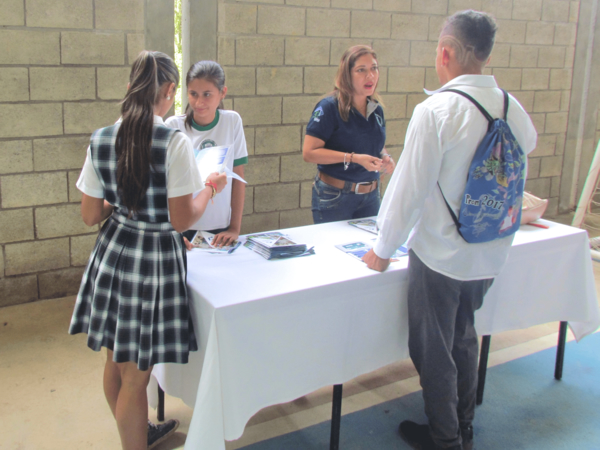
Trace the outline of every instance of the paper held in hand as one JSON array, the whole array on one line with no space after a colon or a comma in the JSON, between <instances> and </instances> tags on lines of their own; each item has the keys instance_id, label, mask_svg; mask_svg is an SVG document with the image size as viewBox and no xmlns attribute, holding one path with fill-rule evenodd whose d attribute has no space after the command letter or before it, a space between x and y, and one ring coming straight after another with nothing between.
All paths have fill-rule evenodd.
<instances>
[{"instance_id":1,"label":"paper held in hand","mask_svg":"<svg viewBox=\"0 0 600 450\"><path fill-rule=\"evenodd\" d=\"M228 178L234 178L246 184L246 181L228 168L227 169L226 162L227 154L229 150L229 146L215 146L213 147L208 147L200 150L195 148L194 151L195 159L202 177L202 180L206 181L209 175L215 172L220 173L225 172Z\"/></svg>"}]
</instances>

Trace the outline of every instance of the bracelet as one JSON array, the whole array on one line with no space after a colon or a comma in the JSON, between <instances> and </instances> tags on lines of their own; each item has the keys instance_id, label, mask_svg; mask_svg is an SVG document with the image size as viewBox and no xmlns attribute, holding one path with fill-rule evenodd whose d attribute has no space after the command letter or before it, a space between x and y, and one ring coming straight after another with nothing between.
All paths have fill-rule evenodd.
<instances>
[{"instance_id":1,"label":"bracelet","mask_svg":"<svg viewBox=\"0 0 600 450\"><path fill-rule=\"evenodd\" d=\"M344 154L344 159L343 163L344 167L344 170L347 170L349 166L351 161L350 159L350 162L346 162L346 158L347 154L345 152ZM352 156L351 157L352 159Z\"/></svg>"},{"instance_id":2,"label":"bracelet","mask_svg":"<svg viewBox=\"0 0 600 450\"><path fill-rule=\"evenodd\" d=\"M350 158L350 163L354 162L353 161L353 158L354 152L352 152Z\"/></svg>"},{"instance_id":3,"label":"bracelet","mask_svg":"<svg viewBox=\"0 0 600 450\"><path fill-rule=\"evenodd\" d=\"M207 181L209 182L205 182L205 186L210 186L212 189L211 201L214 198L217 192L217 187L215 182L213 181Z\"/></svg>"}]
</instances>

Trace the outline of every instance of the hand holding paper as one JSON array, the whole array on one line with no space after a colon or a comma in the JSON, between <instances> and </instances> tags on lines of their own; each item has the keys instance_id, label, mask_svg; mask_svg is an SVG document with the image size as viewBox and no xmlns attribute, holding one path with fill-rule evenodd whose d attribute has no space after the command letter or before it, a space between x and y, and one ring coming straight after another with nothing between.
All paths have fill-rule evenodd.
<instances>
[{"instance_id":1,"label":"hand holding paper","mask_svg":"<svg viewBox=\"0 0 600 450\"><path fill-rule=\"evenodd\" d=\"M216 186L216 192L219 193L223 190L227 183L227 175L224 173L219 173L215 172L207 176L205 183L207 183L214 182Z\"/></svg>"},{"instance_id":2,"label":"hand holding paper","mask_svg":"<svg viewBox=\"0 0 600 450\"><path fill-rule=\"evenodd\" d=\"M214 172L220 173L224 172L228 178L233 178L245 183L247 182L228 168L225 162L229 149L227 146L215 146L213 147L209 147L199 150L194 150L196 162L203 180L207 180L210 174Z\"/></svg>"}]
</instances>

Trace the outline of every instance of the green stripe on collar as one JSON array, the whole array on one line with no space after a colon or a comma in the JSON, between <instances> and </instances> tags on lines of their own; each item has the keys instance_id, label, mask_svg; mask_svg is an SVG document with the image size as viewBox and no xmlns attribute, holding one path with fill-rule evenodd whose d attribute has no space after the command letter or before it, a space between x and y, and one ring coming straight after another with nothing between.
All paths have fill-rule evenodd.
<instances>
[{"instance_id":1,"label":"green stripe on collar","mask_svg":"<svg viewBox=\"0 0 600 450\"><path fill-rule=\"evenodd\" d=\"M192 127L197 130L200 131L207 131L212 129L218 124L219 118L220 116L218 108L216 111L214 120L206 126L202 126L198 124L194 121L192 116Z\"/></svg>"}]
</instances>

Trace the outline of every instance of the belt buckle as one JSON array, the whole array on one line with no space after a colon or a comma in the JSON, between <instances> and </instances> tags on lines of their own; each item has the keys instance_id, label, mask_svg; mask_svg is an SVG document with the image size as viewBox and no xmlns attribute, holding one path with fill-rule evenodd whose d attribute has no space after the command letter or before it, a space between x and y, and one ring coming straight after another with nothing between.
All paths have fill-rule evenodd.
<instances>
[{"instance_id":1,"label":"belt buckle","mask_svg":"<svg viewBox=\"0 0 600 450\"><path fill-rule=\"evenodd\" d=\"M373 183L375 181L370 181L372 182L357 182L355 186L354 193L357 195L363 195L372 192L372 191L367 192L363 193L359 193L358 190L360 185L368 185Z\"/></svg>"}]
</instances>

